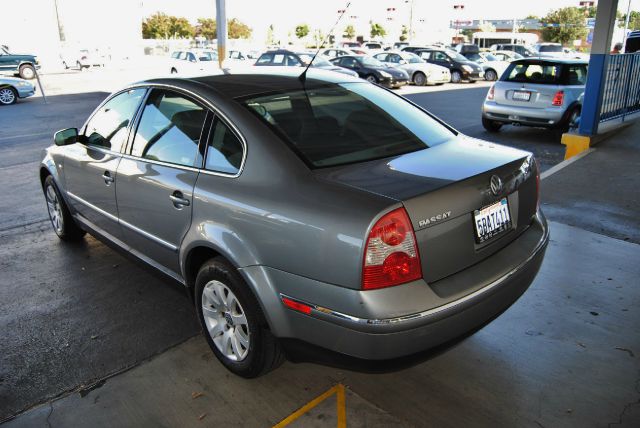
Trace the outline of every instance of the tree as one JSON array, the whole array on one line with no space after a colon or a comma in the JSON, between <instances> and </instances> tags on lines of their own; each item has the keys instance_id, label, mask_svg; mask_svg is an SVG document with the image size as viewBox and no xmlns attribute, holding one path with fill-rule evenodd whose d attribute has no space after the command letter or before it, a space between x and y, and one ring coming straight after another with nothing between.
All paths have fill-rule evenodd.
<instances>
[{"instance_id":1,"label":"tree","mask_svg":"<svg viewBox=\"0 0 640 428\"><path fill-rule=\"evenodd\" d=\"M531 15L527 15L524 19L529 20L540 20L540 17L539 17L535 15L529 14Z\"/></svg>"},{"instance_id":2,"label":"tree","mask_svg":"<svg viewBox=\"0 0 640 428\"><path fill-rule=\"evenodd\" d=\"M597 7L593 6L588 6L590 7L581 7L579 8L585 18L595 18L596 16Z\"/></svg>"},{"instance_id":3,"label":"tree","mask_svg":"<svg viewBox=\"0 0 640 428\"><path fill-rule=\"evenodd\" d=\"M584 13L577 7L565 7L551 12L541 20L544 26L542 33L543 39L546 41L560 43L564 45L586 36L587 32Z\"/></svg>"},{"instance_id":4,"label":"tree","mask_svg":"<svg viewBox=\"0 0 640 428\"><path fill-rule=\"evenodd\" d=\"M197 21L199 25L199 31L201 36L209 40L217 39L217 27L215 19L207 18L199 18Z\"/></svg>"},{"instance_id":5,"label":"tree","mask_svg":"<svg viewBox=\"0 0 640 428\"><path fill-rule=\"evenodd\" d=\"M296 36L299 40L305 37L309 34L309 28L307 24L303 24L296 26L295 31Z\"/></svg>"},{"instance_id":6,"label":"tree","mask_svg":"<svg viewBox=\"0 0 640 428\"><path fill-rule=\"evenodd\" d=\"M382 37L386 36L386 31L381 25L376 23L372 23L370 32L371 38Z\"/></svg>"},{"instance_id":7,"label":"tree","mask_svg":"<svg viewBox=\"0 0 640 428\"><path fill-rule=\"evenodd\" d=\"M228 21L228 27L227 25L228 33L228 37L231 39L247 39L251 37L252 29L242 22L235 18Z\"/></svg>"},{"instance_id":8,"label":"tree","mask_svg":"<svg viewBox=\"0 0 640 428\"><path fill-rule=\"evenodd\" d=\"M348 39L352 39L355 37L356 33L354 28L353 25L347 25L347 26L344 31L343 36L343 37Z\"/></svg>"},{"instance_id":9,"label":"tree","mask_svg":"<svg viewBox=\"0 0 640 428\"><path fill-rule=\"evenodd\" d=\"M409 33L408 29L406 25L402 25L401 33L399 37L399 41L401 42L405 42L408 38L408 33Z\"/></svg>"},{"instance_id":10,"label":"tree","mask_svg":"<svg viewBox=\"0 0 640 428\"><path fill-rule=\"evenodd\" d=\"M274 28L273 24L270 24L267 31L266 44L269 45L274 45L275 43L274 32Z\"/></svg>"},{"instance_id":11,"label":"tree","mask_svg":"<svg viewBox=\"0 0 640 428\"><path fill-rule=\"evenodd\" d=\"M491 22L486 21L482 22L478 29L482 32L487 32L491 33L496 31L496 27Z\"/></svg>"},{"instance_id":12,"label":"tree","mask_svg":"<svg viewBox=\"0 0 640 428\"><path fill-rule=\"evenodd\" d=\"M182 38L193 37L194 33L194 29L186 18L171 16L159 12L146 19L142 25L143 38L150 39L156 39L160 38L164 39L173 38Z\"/></svg>"},{"instance_id":13,"label":"tree","mask_svg":"<svg viewBox=\"0 0 640 428\"><path fill-rule=\"evenodd\" d=\"M631 11L629 15L630 16L628 29L631 30L640 30L640 11ZM623 29L626 21L626 14L624 14L621 18L619 25Z\"/></svg>"}]
</instances>

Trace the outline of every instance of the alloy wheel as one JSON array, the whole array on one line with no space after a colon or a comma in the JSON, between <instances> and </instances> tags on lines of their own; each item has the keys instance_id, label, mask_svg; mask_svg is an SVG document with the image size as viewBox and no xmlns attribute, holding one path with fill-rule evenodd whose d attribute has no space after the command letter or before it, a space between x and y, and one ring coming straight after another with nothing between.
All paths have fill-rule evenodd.
<instances>
[{"instance_id":1,"label":"alloy wheel","mask_svg":"<svg viewBox=\"0 0 640 428\"><path fill-rule=\"evenodd\" d=\"M371 83L377 83L377 78L376 80L375 76L371 75L367 77L366 80Z\"/></svg>"},{"instance_id":2,"label":"alloy wheel","mask_svg":"<svg viewBox=\"0 0 640 428\"><path fill-rule=\"evenodd\" d=\"M2 88L4 89L0 89L0 103L5 104L11 104L16 101L15 100L15 94L12 89L8 88Z\"/></svg>"},{"instance_id":3,"label":"alloy wheel","mask_svg":"<svg viewBox=\"0 0 640 428\"><path fill-rule=\"evenodd\" d=\"M45 195L49 216L53 227L55 231L59 234L63 234L64 223L62 209L60 202L54 189L52 185L48 185L46 189Z\"/></svg>"},{"instance_id":4,"label":"alloy wheel","mask_svg":"<svg viewBox=\"0 0 640 428\"><path fill-rule=\"evenodd\" d=\"M247 356L250 345L250 335L248 323L245 312L235 294L223 283L213 279L204 286L202 294L202 307L203 317L209 334L213 342L222 355L232 361L243 361Z\"/></svg>"}]
</instances>

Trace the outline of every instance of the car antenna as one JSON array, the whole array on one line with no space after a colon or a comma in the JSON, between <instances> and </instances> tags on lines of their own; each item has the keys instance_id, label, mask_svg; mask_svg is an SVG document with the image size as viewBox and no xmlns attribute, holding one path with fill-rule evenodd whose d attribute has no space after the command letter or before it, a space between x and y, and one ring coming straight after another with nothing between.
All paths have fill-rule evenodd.
<instances>
[{"instance_id":1,"label":"car antenna","mask_svg":"<svg viewBox=\"0 0 640 428\"><path fill-rule=\"evenodd\" d=\"M341 10L341 13L338 18L334 25L329 32L318 48L310 62L307 65L305 69L299 77L299 80L304 84L306 81L306 74L308 70L312 64L318 54L323 47L327 40L332 34L334 30L350 6L350 2L348 2L345 7L345 8Z\"/></svg>"}]
</instances>

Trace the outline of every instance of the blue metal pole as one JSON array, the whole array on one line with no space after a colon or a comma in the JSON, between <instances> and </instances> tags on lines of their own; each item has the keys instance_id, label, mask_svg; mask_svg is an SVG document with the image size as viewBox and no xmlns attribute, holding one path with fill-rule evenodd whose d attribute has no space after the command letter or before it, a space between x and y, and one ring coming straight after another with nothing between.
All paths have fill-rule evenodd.
<instances>
[{"instance_id":1,"label":"blue metal pole","mask_svg":"<svg viewBox=\"0 0 640 428\"><path fill-rule=\"evenodd\" d=\"M579 129L579 134L590 136L597 134L601 108L603 91L606 79L607 64L614 27L615 27L618 0L600 0L598 3L589 66L588 75L581 115Z\"/></svg>"}]
</instances>

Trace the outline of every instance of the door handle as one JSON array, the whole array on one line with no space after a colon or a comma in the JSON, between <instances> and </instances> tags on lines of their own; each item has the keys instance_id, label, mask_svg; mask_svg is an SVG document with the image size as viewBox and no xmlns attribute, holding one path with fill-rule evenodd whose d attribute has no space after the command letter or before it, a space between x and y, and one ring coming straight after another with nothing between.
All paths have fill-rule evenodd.
<instances>
[{"instance_id":1,"label":"door handle","mask_svg":"<svg viewBox=\"0 0 640 428\"><path fill-rule=\"evenodd\" d=\"M102 177L105 182L105 183L107 186L114 182L114 179L109 171L105 171L102 176Z\"/></svg>"},{"instance_id":2,"label":"door handle","mask_svg":"<svg viewBox=\"0 0 640 428\"><path fill-rule=\"evenodd\" d=\"M190 200L185 198L184 197L181 191L175 191L169 197L173 204L177 209L180 209L186 206L190 206Z\"/></svg>"}]
</instances>

